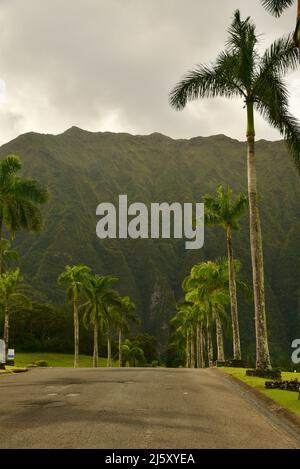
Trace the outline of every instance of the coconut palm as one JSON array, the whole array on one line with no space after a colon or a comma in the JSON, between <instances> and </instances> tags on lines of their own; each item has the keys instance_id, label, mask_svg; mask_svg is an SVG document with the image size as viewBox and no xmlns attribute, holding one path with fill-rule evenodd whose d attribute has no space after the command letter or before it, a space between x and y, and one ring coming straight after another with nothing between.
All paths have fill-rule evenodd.
<instances>
[{"instance_id":1,"label":"coconut palm","mask_svg":"<svg viewBox=\"0 0 300 469\"><path fill-rule=\"evenodd\" d=\"M248 171L248 187L250 219L250 236L253 277L256 335L256 367L260 369L270 369L271 365L268 342L265 302L264 269L261 228L258 202L256 169L255 160L255 129L254 110L258 111L272 126L279 130L285 139L296 164L300 171L300 127L298 121L288 112L288 92L283 78L287 71L298 67L298 52L291 37L277 39L263 55L259 55L255 25L248 17L245 21L241 21L240 12L236 11L230 28L226 48L217 58L213 65L200 65L188 74L175 86L170 96L170 104L179 110L183 109L189 101L201 98L210 98L219 96L230 98L241 98L247 111L247 149Z\"/></svg>"},{"instance_id":2,"label":"coconut palm","mask_svg":"<svg viewBox=\"0 0 300 469\"><path fill-rule=\"evenodd\" d=\"M115 323L118 330L118 343L119 367L122 367L122 340L123 334L129 332L130 324L131 323L139 324L140 321L135 312L135 306L129 297L130 296L126 296L121 298L121 305L116 307L116 314Z\"/></svg>"},{"instance_id":3,"label":"coconut palm","mask_svg":"<svg viewBox=\"0 0 300 469\"><path fill-rule=\"evenodd\" d=\"M78 362L79 354L79 316L78 312L79 302L79 298L83 291L85 286L89 280L89 276L91 269L84 265L78 264L80 265L69 265L65 266L65 270L59 275L58 280L58 284L67 284L67 300L73 303L73 310L74 332L74 368L77 368L79 364Z\"/></svg>"},{"instance_id":4,"label":"coconut palm","mask_svg":"<svg viewBox=\"0 0 300 469\"><path fill-rule=\"evenodd\" d=\"M205 220L207 225L217 225L222 226L225 230L226 235L229 277L229 285L231 308L231 313L233 337L233 352L235 360L241 360L241 352L238 310L236 284L236 275L234 267L234 258L232 242L232 230L239 230L239 218L245 214L248 203L246 195L241 193L233 201L233 191L229 187L225 190L222 186L218 186L216 192L216 196L205 195L203 198L205 205Z\"/></svg>"},{"instance_id":5,"label":"coconut palm","mask_svg":"<svg viewBox=\"0 0 300 469\"><path fill-rule=\"evenodd\" d=\"M277 17L281 16L282 13L288 8L297 3L297 10L296 27L293 39L300 52L300 0L261 0L264 7L271 13Z\"/></svg>"},{"instance_id":6,"label":"coconut palm","mask_svg":"<svg viewBox=\"0 0 300 469\"><path fill-rule=\"evenodd\" d=\"M119 294L111 287L118 279L111 275L104 276L98 275L89 275L86 283L85 281L84 289L86 298L86 302L80 307L83 311L83 321L85 326L92 325L94 333L93 362L93 367L98 367L99 351L98 353L99 334L99 330L103 330L107 325L109 313L108 313L110 306L119 306L121 301Z\"/></svg>"},{"instance_id":7,"label":"coconut palm","mask_svg":"<svg viewBox=\"0 0 300 469\"><path fill-rule=\"evenodd\" d=\"M34 180L22 178L18 175L22 167L19 157L15 155L6 155L0 162L0 242L3 236L3 230L5 227L13 239L16 232L22 229L32 232L40 231L42 224L42 218L39 205L46 203L48 199L48 195L47 190L43 188ZM0 259L0 274L2 271L4 263Z\"/></svg>"},{"instance_id":8,"label":"coconut palm","mask_svg":"<svg viewBox=\"0 0 300 469\"><path fill-rule=\"evenodd\" d=\"M27 301L26 297L20 292L22 278L21 276L20 269L16 268L15 270L5 272L0 275L0 301L3 307L4 313L4 327L3 338L5 343L6 351L6 357L7 353L9 341L9 321L11 313L16 307L16 303L20 303L20 301L25 299Z\"/></svg>"}]
</instances>

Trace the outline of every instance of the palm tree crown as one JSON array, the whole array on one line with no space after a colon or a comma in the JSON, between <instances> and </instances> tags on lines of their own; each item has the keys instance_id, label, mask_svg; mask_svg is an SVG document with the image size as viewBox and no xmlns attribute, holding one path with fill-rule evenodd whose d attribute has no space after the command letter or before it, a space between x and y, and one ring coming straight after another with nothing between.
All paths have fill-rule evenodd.
<instances>
[{"instance_id":1,"label":"palm tree crown","mask_svg":"<svg viewBox=\"0 0 300 469\"><path fill-rule=\"evenodd\" d=\"M248 200L246 195L242 193L237 196L236 200L233 200L233 190L229 187L226 189L221 185L216 188L216 196L205 195L203 198L205 205L205 222L209 225L222 225L225 229L229 227L234 230L239 230L239 218L245 214L247 208Z\"/></svg>"},{"instance_id":2,"label":"palm tree crown","mask_svg":"<svg viewBox=\"0 0 300 469\"><path fill-rule=\"evenodd\" d=\"M38 205L46 203L48 199L48 195L47 190L43 188L34 180L21 178L18 174L22 167L19 157L12 155L8 155L0 161L0 238L2 234L3 223L13 237L18 230L23 229L30 231L39 231L42 224L42 217Z\"/></svg>"},{"instance_id":3,"label":"palm tree crown","mask_svg":"<svg viewBox=\"0 0 300 469\"><path fill-rule=\"evenodd\" d=\"M230 98L240 97L246 105L250 103L272 126L278 129L285 139L293 156L298 169L300 170L300 126L297 120L288 112L288 100L289 96L284 78L288 70L296 69L298 65L298 52L291 37L281 38L275 41L263 55L259 55L257 48L258 42L255 26L248 17L245 21L241 20L240 13L237 9L234 15L234 19L229 29L229 34L225 50L220 53L212 65L199 65L191 71L175 86L170 95L170 104L178 110L185 108L187 102L201 98L225 97ZM253 132L253 124L251 116L249 116L247 133Z\"/></svg>"}]
</instances>

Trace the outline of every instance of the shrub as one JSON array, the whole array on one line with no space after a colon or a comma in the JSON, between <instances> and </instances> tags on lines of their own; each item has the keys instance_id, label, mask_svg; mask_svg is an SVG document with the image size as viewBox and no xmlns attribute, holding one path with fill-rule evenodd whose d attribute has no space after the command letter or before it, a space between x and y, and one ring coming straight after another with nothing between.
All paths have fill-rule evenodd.
<instances>
[{"instance_id":1,"label":"shrub","mask_svg":"<svg viewBox=\"0 0 300 469\"><path fill-rule=\"evenodd\" d=\"M265 370L255 369L250 369L245 371L247 376L251 376L265 378L275 380L281 380L281 371L278 369Z\"/></svg>"},{"instance_id":2,"label":"shrub","mask_svg":"<svg viewBox=\"0 0 300 469\"><path fill-rule=\"evenodd\" d=\"M284 381L266 381L265 384L265 388L268 389L278 389L291 391L296 392L300 392L300 383L297 378L296 380Z\"/></svg>"},{"instance_id":3,"label":"shrub","mask_svg":"<svg viewBox=\"0 0 300 469\"><path fill-rule=\"evenodd\" d=\"M35 366L40 367L48 367L49 365L47 361L43 360L37 360L39 361L35 361L34 364Z\"/></svg>"},{"instance_id":4,"label":"shrub","mask_svg":"<svg viewBox=\"0 0 300 469\"><path fill-rule=\"evenodd\" d=\"M216 363L217 367L227 367L242 368L246 368L247 365L245 361L232 359L232 360L221 361L217 361Z\"/></svg>"}]
</instances>

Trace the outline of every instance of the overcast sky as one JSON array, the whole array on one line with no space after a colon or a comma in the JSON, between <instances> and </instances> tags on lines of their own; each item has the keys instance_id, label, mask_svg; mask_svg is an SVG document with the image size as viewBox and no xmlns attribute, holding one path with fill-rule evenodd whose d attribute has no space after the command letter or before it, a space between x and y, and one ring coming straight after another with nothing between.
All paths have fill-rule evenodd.
<instances>
[{"instance_id":1,"label":"overcast sky","mask_svg":"<svg viewBox=\"0 0 300 469\"><path fill-rule=\"evenodd\" d=\"M245 129L245 113L240 102L218 99L213 101L207 100L190 104L183 112L176 112L168 106L168 94L173 85L195 64L212 60L223 47L226 39L226 32L235 9L240 8L243 16L251 15L256 22L262 47L269 45L271 41L293 29L296 15L296 4L279 20L270 16L261 6L258 0L0 0L0 144L5 143L23 132L60 133L74 125L93 131L129 132L135 134L146 134L160 132L175 138L186 138L223 133L234 138L244 139ZM291 109L300 119L300 70L289 77L291 93ZM257 138L277 139L279 135L258 117L257 122Z\"/></svg>"}]
</instances>

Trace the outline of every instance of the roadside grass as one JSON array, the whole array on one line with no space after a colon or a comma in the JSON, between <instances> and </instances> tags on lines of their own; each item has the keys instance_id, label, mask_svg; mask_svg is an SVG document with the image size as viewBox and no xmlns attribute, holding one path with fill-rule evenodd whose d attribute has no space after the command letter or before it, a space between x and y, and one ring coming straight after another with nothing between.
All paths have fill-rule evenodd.
<instances>
[{"instance_id":1,"label":"roadside grass","mask_svg":"<svg viewBox=\"0 0 300 469\"><path fill-rule=\"evenodd\" d=\"M0 374L12 373L10 372L14 371L26 371L26 367L22 366L21 367L19 366L6 366L6 370L0 369Z\"/></svg>"},{"instance_id":2,"label":"roadside grass","mask_svg":"<svg viewBox=\"0 0 300 469\"><path fill-rule=\"evenodd\" d=\"M289 391L274 389L265 389L265 382L269 380L263 378L246 376L246 369L240 368L229 368L223 367L217 369L228 374L242 381L255 388L267 396L275 401L280 405L285 408L295 413L300 417L300 400L298 400L298 393ZM282 381L291 380L297 378L300 382L300 373L286 372L282 372Z\"/></svg>"},{"instance_id":3,"label":"roadside grass","mask_svg":"<svg viewBox=\"0 0 300 469\"><path fill-rule=\"evenodd\" d=\"M23 367L33 363L34 362L42 360L47 362L49 366L54 367L73 367L74 362L74 358L73 354L51 353L41 353L38 352L34 353L16 353L15 358L15 365L18 367ZM92 367L92 357L87 355L79 355L79 367ZM107 358L99 358L99 367L106 367ZM117 367L119 362L113 361L113 366Z\"/></svg>"}]
</instances>

